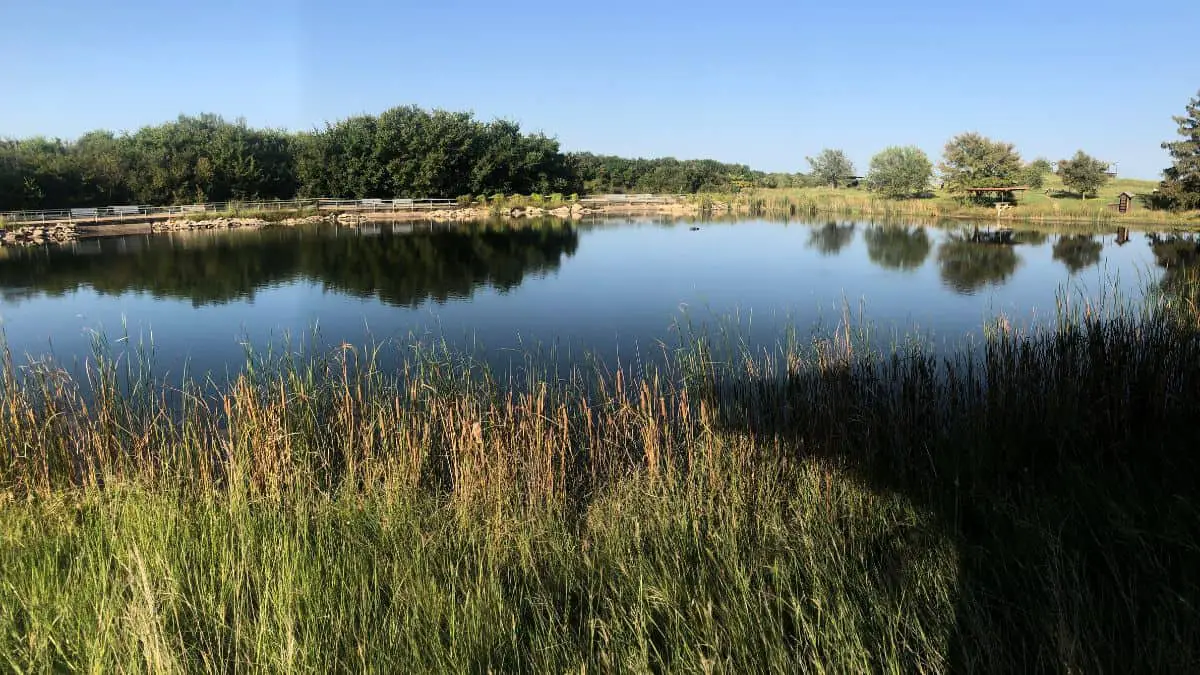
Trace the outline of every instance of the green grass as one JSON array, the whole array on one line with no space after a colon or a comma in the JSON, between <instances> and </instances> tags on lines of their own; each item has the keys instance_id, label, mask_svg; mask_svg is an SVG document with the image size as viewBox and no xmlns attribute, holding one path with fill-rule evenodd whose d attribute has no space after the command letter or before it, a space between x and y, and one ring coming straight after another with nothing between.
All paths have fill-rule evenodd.
<instances>
[{"instance_id":1,"label":"green grass","mask_svg":"<svg viewBox=\"0 0 1200 675\"><path fill-rule=\"evenodd\" d=\"M421 349L404 370L382 371L371 350L279 359L251 356L245 373L231 384L166 386L139 362L100 359L82 381L46 363L3 368L0 424L0 662L13 671L530 672L946 672L1188 672L1199 662L1200 504L1196 500L1200 359L1194 280L1141 308L1063 306L1059 326L1026 334L999 320L975 350L937 356L918 338L882 345L851 325L759 355L725 334L687 335L661 366L581 369L562 377L536 367L519 381L499 380L465 355L443 348Z\"/></svg>"},{"instance_id":2,"label":"green grass","mask_svg":"<svg viewBox=\"0 0 1200 675\"><path fill-rule=\"evenodd\" d=\"M791 189L752 190L734 195L697 195L693 200L729 202L734 211L754 214L795 216L834 213L850 217L859 216L938 218L971 218L996 220L998 214L993 207L964 204L953 196L938 190L927 198L894 200L884 198L860 188L801 188ZM1106 206L1115 202L1120 191L1128 191L1136 194L1147 194L1158 185L1150 181L1119 179L1107 183L1095 197L1084 200L1064 193L1060 179L1050 174L1043 189L1020 193L1016 207L1003 213L1004 220L1085 224L1163 224L1200 227L1200 212L1177 213L1148 209L1135 198L1129 212L1121 215Z\"/></svg>"}]
</instances>

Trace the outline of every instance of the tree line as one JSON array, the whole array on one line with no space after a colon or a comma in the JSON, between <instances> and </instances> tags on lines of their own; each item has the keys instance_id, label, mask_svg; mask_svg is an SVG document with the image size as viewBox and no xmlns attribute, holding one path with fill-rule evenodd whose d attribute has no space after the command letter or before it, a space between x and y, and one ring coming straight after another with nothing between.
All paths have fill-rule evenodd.
<instances>
[{"instance_id":1,"label":"tree line","mask_svg":"<svg viewBox=\"0 0 1200 675\"><path fill-rule=\"evenodd\" d=\"M856 176L854 165L841 150L827 149L809 159L810 173L768 173L714 160L634 159L588 153L563 153L555 138L523 132L515 121L478 121L471 113L424 109L406 105L375 115L359 115L300 133L251 128L242 120L230 122L216 115L180 116L177 120L127 133L95 131L71 141L44 138L0 139L0 211L128 204L168 204L323 196L344 198L632 192L671 193L726 192L758 187L779 188L859 184L890 199L924 196L939 178L941 189L965 199L1003 198L996 195L978 197L978 188L1042 187L1046 175L1055 170L1066 188L1084 199L1096 193L1108 179L1107 163L1081 151L1053 165L1043 157L1025 163L1012 144L968 132L947 142L937 167L923 151L913 146L889 147L872 158L865 178ZM1173 159L1157 192L1149 199L1150 206L1175 209L1200 209L1200 95L1175 120L1181 140L1163 143Z\"/></svg>"},{"instance_id":2,"label":"tree line","mask_svg":"<svg viewBox=\"0 0 1200 675\"><path fill-rule=\"evenodd\" d=\"M180 116L177 120L127 133L96 131L70 141L42 138L0 139L0 211L131 204L172 204L324 196L340 198L399 197L459 197L464 195L565 194L592 192L671 192L726 191L752 187L788 187L803 184L803 176L752 171L746 166L708 160L636 159L563 152L554 138L522 132L518 124L507 120L479 121L471 113L434 110L409 106L390 109L381 114L349 117L316 130L295 133L250 127L243 120L229 121L217 115Z\"/></svg>"},{"instance_id":3,"label":"tree line","mask_svg":"<svg viewBox=\"0 0 1200 675\"><path fill-rule=\"evenodd\" d=\"M1024 187L1041 190L1046 175L1053 171L1060 177L1065 188L1083 199L1096 194L1111 177L1108 171L1109 163L1079 150L1073 156L1053 164L1042 157L1025 164L1013 144L990 139L977 133L964 133L953 137L945 146L936 170L942 189L965 200L987 201L1008 198L1004 193L978 193L979 188ZM1162 146L1171 155L1172 165L1163 171L1163 180L1154 194L1145 196L1149 207L1172 209L1200 209L1200 99L1200 95L1189 101L1184 115L1173 117L1180 140L1164 142ZM924 152L913 146L887 148L872 158L865 182L868 189L890 198L906 198L922 196L930 189L935 178L934 165ZM836 188L850 180L856 180L854 166L841 150L826 149L815 158L809 158L813 181Z\"/></svg>"}]
</instances>

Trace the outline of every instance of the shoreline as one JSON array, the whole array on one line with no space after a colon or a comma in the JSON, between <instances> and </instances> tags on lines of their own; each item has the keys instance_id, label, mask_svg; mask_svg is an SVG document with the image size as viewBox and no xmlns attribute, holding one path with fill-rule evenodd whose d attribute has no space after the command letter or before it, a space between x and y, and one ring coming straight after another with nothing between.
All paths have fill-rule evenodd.
<instances>
[{"instance_id":1,"label":"shoreline","mask_svg":"<svg viewBox=\"0 0 1200 675\"><path fill-rule=\"evenodd\" d=\"M1136 231L1160 229L1181 230L1200 230L1200 222L1178 221L1161 221L1123 217L1104 221L1078 216L1015 215L989 218L977 213L953 212L930 215L843 206L839 208L814 208L791 213L783 209L756 209L752 203L721 201L708 203L677 201L662 203L630 204L566 204L559 206L517 206L500 208L479 206L417 211L331 212L273 222L256 218L215 217L207 220L153 218L111 223L74 223L75 240L201 230L238 229L254 229L322 223L350 227L363 223L408 222L461 223L502 220L516 221L548 217L578 222L587 219L630 216L662 216L682 218L726 218L740 216L751 218L778 218L784 222L807 217L835 216L855 218L901 219L933 228L945 220L966 219L1008 228L1025 224L1042 227L1059 225L1075 228L1086 225L1098 228L1126 228Z\"/></svg>"}]
</instances>

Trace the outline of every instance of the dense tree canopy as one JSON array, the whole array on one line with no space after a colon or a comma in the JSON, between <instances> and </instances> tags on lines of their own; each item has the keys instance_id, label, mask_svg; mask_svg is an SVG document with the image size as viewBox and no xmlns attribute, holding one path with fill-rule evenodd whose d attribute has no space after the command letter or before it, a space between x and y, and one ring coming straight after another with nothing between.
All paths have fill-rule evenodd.
<instances>
[{"instance_id":1,"label":"dense tree canopy","mask_svg":"<svg viewBox=\"0 0 1200 675\"><path fill-rule=\"evenodd\" d=\"M809 183L803 174L753 172L748 166L711 160L631 159L587 153L562 154L557 141L540 134L524 134L516 123L505 120L481 122L471 114L406 106L390 109L381 114L350 117L312 131L296 133L249 128L244 121L229 122L216 115L182 116L175 121L124 134L96 131L73 141L39 138L0 141L0 210L98 206L128 203L153 204L327 196L345 198L437 197L448 198L469 195L602 192L692 193L703 191L733 191L755 187L798 187Z\"/></svg>"},{"instance_id":2,"label":"dense tree canopy","mask_svg":"<svg viewBox=\"0 0 1200 675\"><path fill-rule=\"evenodd\" d=\"M1058 161L1058 172L1065 187L1079 194L1081 198L1086 199L1087 195L1096 193L1101 186L1109 180L1107 172L1108 163L1090 156L1080 150L1071 159Z\"/></svg>"},{"instance_id":3,"label":"dense tree canopy","mask_svg":"<svg viewBox=\"0 0 1200 675\"><path fill-rule=\"evenodd\" d=\"M259 199L288 199L296 196L369 197L455 197L463 194L574 192L581 186L557 141L538 134L526 135L510 121L479 122L469 114L401 107L373 116L354 116L312 132L296 133L249 128L243 121L229 122L216 115L182 116L175 121L120 135L98 130L71 142L41 138L0 141L0 210L55 208L133 203L160 204Z\"/></svg>"},{"instance_id":4,"label":"dense tree canopy","mask_svg":"<svg viewBox=\"0 0 1200 675\"><path fill-rule=\"evenodd\" d=\"M971 132L955 136L945 146L942 161L939 165L944 187L952 193L966 196L968 188L1013 186L1020 181L1023 167L1020 157L1012 143L994 141L977 133Z\"/></svg>"},{"instance_id":5,"label":"dense tree canopy","mask_svg":"<svg viewBox=\"0 0 1200 675\"><path fill-rule=\"evenodd\" d=\"M1172 117L1178 126L1179 140L1162 143L1162 147L1168 151L1172 159L1172 165L1164 171L1164 180L1160 186L1161 198L1171 208L1200 209L1200 93L1195 97L1189 101L1184 115Z\"/></svg>"},{"instance_id":6,"label":"dense tree canopy","mask_svg":"<svg viewBox=\"0 0 1200 675\"><path fill-rule=\"evenodd\" d=\"M631 159L587 153L573 153L567 157L587 193L689 193L736 190L747 187L790 187L801 181L790 174L766 174L752 170L746 165L721 163L714 160L679 160L672 158L650 159Z\"/></svg>"},{"instance_id":7,"label":"dense tree canopy","mask_svg":"<svg viewBox=\"0 0 1200 675\"><path fill-rule=\"evenodd\" d=\"M916 195L925 192L932 174L932 164L926 154L915 146L889 147L872 157L866 180L868 189L891 198L902 198Z\"/></svg>"}]
</instances>

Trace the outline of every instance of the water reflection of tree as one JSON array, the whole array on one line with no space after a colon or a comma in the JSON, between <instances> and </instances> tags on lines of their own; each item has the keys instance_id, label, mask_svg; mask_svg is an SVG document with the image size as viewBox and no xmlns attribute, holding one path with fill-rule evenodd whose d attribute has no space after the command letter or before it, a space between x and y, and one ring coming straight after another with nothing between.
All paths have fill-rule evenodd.
<instances>
[{"instance_id":1,"label":"water reflection of tree","mask_svg":"<svg viewBox=\"0 0 1200 675\"><path fill-rule=\"evenodd\" d=\"M1102 244L1090 235L1059 235L1053 247L1053 258L1062 262L1067 267L1071 274L1076 274L1086 268L1097 265L1101 259Z\"/></svg>"},{"instance_id":2,"label":"water reflection of tree","mask_svg":"<svg viewBox=\"0 0 1200 675\"><path fill-rule=\"evenodd\" d=\"M578 244L578 233L569 226L508 228L484 227L446 229L395 235L386 230L374 237L348 232L277 229L185 238L151 237L145 246L130 250L121 239L104 240L98 255L75 255L67 248L16 250L0 262L0 290L6 298L37 293L59 295L87 286L103 294L145 292L157 297L189 300L199 307L253 296L257 290L302 277L349 294L377 297L391 304L411 306L427 301L469 296L477 288L488 285L504 290L513 288L529 274L557 268L563 255L572 255Z\"/></svg>"},{"instance_id":3,"label":"water reflection of tree","mask_svg":"<svg viewBox=\"0 0 1200 675\"><path fill-rule=\"evenodd\" d=\"M1035 230L1017 230L1013 232L1012 240L1014 244L1038 246L1045 244L1049 238L1046 232Z\"/></svg>"},{"instance_id":4,"label":"water reflection of tree","mask_svg":"<svg viewBox=\"0 0 1200 675\"><path fill-rule=\"evenodd\" d=\"M1148 235L1151 249L1157 265L1165 269L1159 288L1166 294L1194 304L1200 302L1200 237L1194 234L1174 233L1166 235L1152 234Z\"/></svg>"},{"instance_id":5,"label":"water reflection of tree","mask_svg":"<svg viewBox=\"0 0 1200 675\"><path fill-rule=\"evenodd\" d=\"M1008 280L1018 267L1020 260L1012 247L1007 245L973 242L966 235L954 234L938 247L938 262L943 283L954 291L963 294L973 294L985 286L990 285L999 286Z\"/></svg>"},{"instance_id":6,"label":"water reflection of tree","mask_svg":"<svg viewBox=\"0 0 1200 675\"><path fill-rule=\"evenodd\" d=\"M835 222L829 222L823 226L811 229L809 237L808 246L815 249L822 255L828 256L837 254L852 242L854 234L855 225L851 223L840 225Z\"/></svg>"},{"instance_id":7,"label":"water reflection of tree","mask_svg":"<svg viewBox=\"0 0 1200 675\"><path fill-rule=\"evenodd\" d=\"M894 226L872 226L863 233L869 259L884 268L898 270L914 270L922 265L930 252L932 244L924 228L917 226L912 227Z\"/></svg>"}]
</instances>

